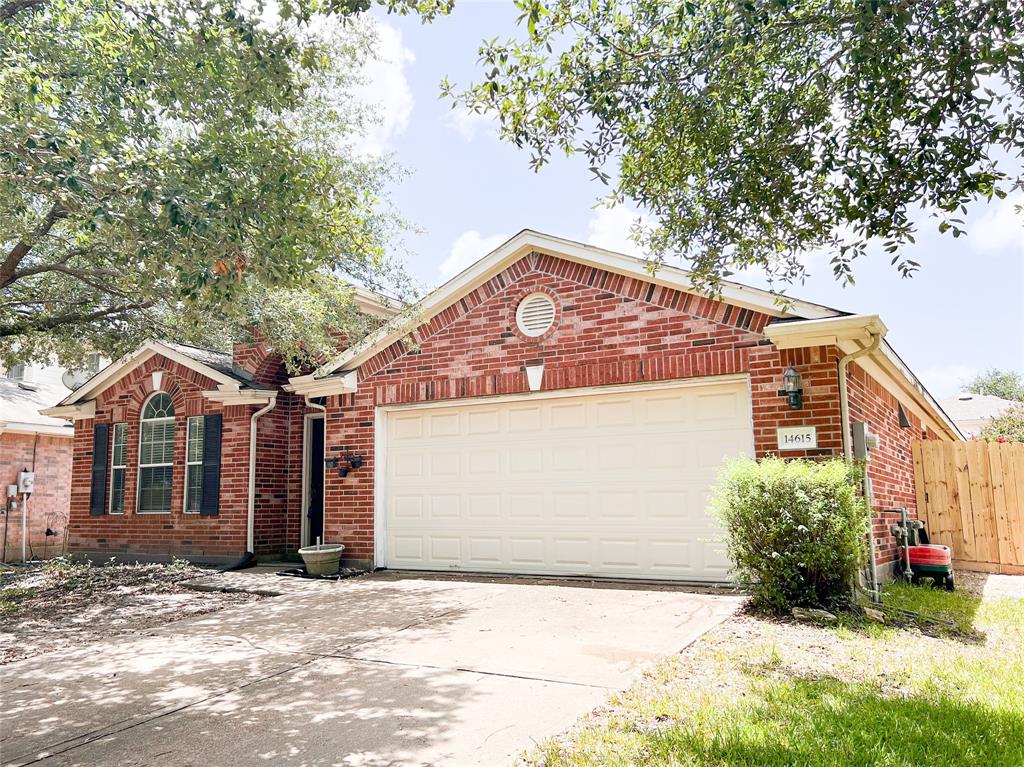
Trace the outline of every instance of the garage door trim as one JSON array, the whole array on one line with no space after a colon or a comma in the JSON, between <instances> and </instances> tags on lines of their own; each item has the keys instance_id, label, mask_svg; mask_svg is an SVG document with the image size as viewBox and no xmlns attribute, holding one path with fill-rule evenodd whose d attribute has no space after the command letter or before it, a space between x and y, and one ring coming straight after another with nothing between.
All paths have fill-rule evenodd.
<instances>
[{"instance_id":1,"label":"garage door trim","mask_svg":"<svg viewBox=\"0 0 1024 767\"><path fill-rule=\"evenodd\" d=\"M468 397L442 400L379 406L375 407L374 430L374 567L387 569L386 550L387 535L385 507L386 425L387 416L390 412L468 406L483 404L635 392L647 392L662 389L671 389L712 386L733 383L746 383L750 408L747 413L751 439L751 449L753 449L754 431L752 406L753 402L749 373L731 375L680 379L644 383L572 388L479 397Z\"/></svg>"}]
</instances>

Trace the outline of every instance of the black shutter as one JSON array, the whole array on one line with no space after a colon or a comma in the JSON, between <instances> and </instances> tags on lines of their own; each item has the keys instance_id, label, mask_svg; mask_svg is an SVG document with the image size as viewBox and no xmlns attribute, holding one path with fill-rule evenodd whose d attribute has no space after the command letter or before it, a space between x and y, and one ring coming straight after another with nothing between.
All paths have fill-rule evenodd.
<instances>
[{"instance_id":1,"label":"black shutter","mask_svg":"<svg viewBox=\"0 0 1024 767\"><path fill-rule=\"evenodd\" d=\"M222 414L204 416L203 458L202 471L202 488L200 506L200 514L206 516L214 516L219 514L220 479L221 464Z\"/></svg>"},{"instance_id":2,"label":"black shutter","mask_svg":"<svg viewBox=\"0 0 1024 767\"><path fill-rule=\"evenodd\" d=\"M104 515L106 511L106 497L109 457L109 424L98 423L93 426L93 444L90 507L90 515Z\"/></svg>"}]
</instances>

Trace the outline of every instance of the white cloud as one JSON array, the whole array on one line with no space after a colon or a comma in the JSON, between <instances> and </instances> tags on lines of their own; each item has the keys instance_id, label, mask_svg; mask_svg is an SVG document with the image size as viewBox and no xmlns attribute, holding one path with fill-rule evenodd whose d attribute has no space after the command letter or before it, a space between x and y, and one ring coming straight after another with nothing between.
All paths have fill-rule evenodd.
<instances>
[{"instance_id":1,"label":"white cloud","mask_svg":"<svg viewBox=\"0 0 1024 767\"><path fill-rule=\"evenodd\" d=\"M612 208L602 206L595 210L588 223L586 241L590 244L610 250L644 257L644 252L631 236L632 227L639 220L642 226L649 224L649 220L635 209L627 206L620 205Z\"/></svg>"},{"instance_id":2,"label":"white cloud","mask_svg":"<svg viewBox=\"0 0 1024 767\"><path fill-rule=\"evenodd\" d=\"M1015 209L1024 204L1024 193L1016 192L1001 200L994 199L981 209L983 212L975 222L969 222L967 240L976 252L983 255L994 255L1013 252L1024 256L1024 216Z\"/></svg>"},{"instance_id":3,"label":"white cloud","mask_svg":"<svg viewBox=\"0 0 1024 767\"><path fill-rule=\"evenodd\" d=\"M505 242L509 237L505 234L496 234L488 236L482 236L478 230L469 230L458 236L453 244L449 255L439 267L440 272L445 279L451 278Z\"/></svg>"},{"instance_id":4,"label":"white cloud","mask_svg":"<svg viewBox=\"0 0 1024 767\"><path fill-rule=\"evenodd\" d=\"M479 133L483 133L485 137L492 138L497 136L498 126L496 117L490 113L481 113L468 110L460 106L450 111L445 119L445 124L457 132L466 142L472 142Z\"/></svg>"},{"instance_id":5,"label":"white cloud","mask_svg":"<svg viewBox=\"0 0 1024 767\"><path fill-rule=\"evenodd\" d=\"M364 81L356 90L356 95L376 110L376 120L368 125L364 135L357 140L355 148L360 153L380 155L393 149L392 141L407 129L415 102L411 87L406 76L406 66L415 62L415 53L403 44L401 30L382 22L374 21L376 39L373 57L364 64L362 74Z\"/></svg>"},{"instance_id":6,"label":"white cloud","mask_svg":"<svg viewBox=\"0 0 1024 767\"><path fill-rule=\"evenodd\" d=\"M945 398L954 396L962 390L978 373L978 369L967 365L953 363L955 364L932 366L918 372L918 376L931 394L937 398Z\"/></svg>"}]
</instances>

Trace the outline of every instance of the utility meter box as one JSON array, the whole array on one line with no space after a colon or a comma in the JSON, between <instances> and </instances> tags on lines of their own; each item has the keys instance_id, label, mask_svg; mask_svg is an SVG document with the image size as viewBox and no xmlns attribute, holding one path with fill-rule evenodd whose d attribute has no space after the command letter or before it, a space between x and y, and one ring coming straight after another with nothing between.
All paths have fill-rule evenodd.
<instances>
[{"instance_id":1,"label":"utility meter box","mask_svg":"<svg viewBox=\"0 0 1024 767\"><path fill-rule=\"evenodd\" d=\"M33 492L34 486L34 472L25 470L18 473L18 492L22 494L29 494Z\"/></svg>"},{"instance_id":2,"label":"utility meter box","mask_svg":"<svg viewBox=\"0 0 1024 767\"><path fill-rule=\"evenodd\" d=\"M877 449L879 442L878 436L870 431L869 426L866 422L855 422L852 424L853 446L853 452L855 460L867 462L871 461L871 454L873 450Z\"/></svg>"}]
</instances>

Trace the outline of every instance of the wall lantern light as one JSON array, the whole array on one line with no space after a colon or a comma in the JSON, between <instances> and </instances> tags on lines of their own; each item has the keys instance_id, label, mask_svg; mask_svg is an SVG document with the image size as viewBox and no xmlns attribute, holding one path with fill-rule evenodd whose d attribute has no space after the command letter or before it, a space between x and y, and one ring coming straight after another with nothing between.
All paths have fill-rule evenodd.
<instances>
[{"instance_id":1,"label":"wall lantern light","mask_svg":"<svg viewBox=\"0 0 1024 767\"><path fill-rule=\"evenodd\" d=\"M781 396L786 396L790 409L797 410L802 409L803 401L803 390L801 387L801 377L799 372L792 366L787 368L783 375L783 389L777 393Z\"/></svg>"}]
</instances>

